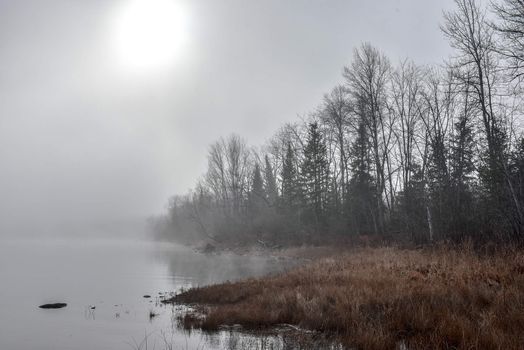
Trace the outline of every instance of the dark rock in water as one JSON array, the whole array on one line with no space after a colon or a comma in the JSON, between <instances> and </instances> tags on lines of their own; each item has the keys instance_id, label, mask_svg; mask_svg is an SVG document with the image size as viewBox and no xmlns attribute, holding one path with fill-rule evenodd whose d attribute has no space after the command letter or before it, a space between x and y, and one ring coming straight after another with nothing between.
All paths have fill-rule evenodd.
<instances>
[{"instance_id":1,"label":"dark rock in water","mask_svg":"<svg viewBox=\"0 0 524 350\"><path fill-rule=\"evenodd\" d=\"M57 309L66 307L68 305L65 303L51 303L49 304L44 304L39 306L39 308L46 309Z\"/></svg>"},{"instance_id":2,"label":"dark rock in water","mask_svg":"<svg viewBox=\"0 0 524 350\"><path fill-rule=\"evenodd\" d=\"M151 296L149 295L145 295L142 297L147 298L151 298Z\"/></svg>"},{"instance_id":3,"label":"dark rock in water","mask_svg":"<svg viewBox=\"0 0 524 350\"><path fill-rule=\"evenodd\" d=\"M96 308L96 306L90 306L90 307L91 310L95 310Z\"/></svg>"}]
</instances>

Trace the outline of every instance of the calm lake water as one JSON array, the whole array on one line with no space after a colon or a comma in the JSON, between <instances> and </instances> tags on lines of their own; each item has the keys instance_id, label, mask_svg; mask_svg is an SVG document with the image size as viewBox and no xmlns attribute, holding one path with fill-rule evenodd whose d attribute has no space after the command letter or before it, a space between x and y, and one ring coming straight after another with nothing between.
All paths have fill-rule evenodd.
<instances>
[{"instance_id":1,"label":"calm lake water","mask_svg":"<svg viewBox=\"0 0 524 350\"><path fill-rule=\"evenodd\" d=\"M174 349L228 349L232 340L226 333L210 336L195 332L187 333L175 327L177 310L170 306L163 306L157 303L159 293L172 292L188 287L260 275L284 269L287 263L273 259L253 257L203 255L181 246L136 240L72 240L58 239L42 241L36 240L0 240L0 350L31 349L146 349L145 343L141 343L147 334L147 349L165 349L164 337ZM39 305L52 302L65 302L69 305L65 309L53 310L38 309ZM157 317L150 319L149 312L159 313ZM142 298L145 294L152 295L151 299ZM236 337L235 342L246 340Z\"/></svg>"}]
</instances>

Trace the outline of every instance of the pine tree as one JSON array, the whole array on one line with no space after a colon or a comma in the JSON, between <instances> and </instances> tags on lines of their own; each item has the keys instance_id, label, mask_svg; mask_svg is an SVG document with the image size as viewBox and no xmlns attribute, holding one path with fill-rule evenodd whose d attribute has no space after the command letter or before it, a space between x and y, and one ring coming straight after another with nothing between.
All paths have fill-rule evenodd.
<instances>
[{"instance_id":1,"label":"pine tree","mask_svg":"<svg viewBox=\"0 0 524 350\"><path fill-rule=\"evenodd\" d=\"M406 231L411 235L411 239L415 242L425 242L431 232L431 217L428 217L429 210L426 204L427 203L426 192L426 181L424 177L424 173L420 165L416 163L413 164L412 176L408 184L408 186L404 191L402 198L402 210L404 214L404 222Z\"/></svg>"},{"instance_id":2,"label":"pine tree","mask_svg":"<svg viewBox=\"0 0 524 350\"><path fill-rule=\"evenodd\" d=\"M280 203L281 210L286 214L289 215L295 214L298 208L298 204L300 197L299 175L297 169L297 161L293 150L290 144L288 144L281 172L282 183Z\"/></svg>"},{"instance_id":3,"label":"pine tree","mask_svg":"<svg viewBox=\"0 0 524 350\"><path fill-rule=\"evenodd\" d=\"M261 214L267 202L267 198L265 190L261 173L260 166L256 163L253 173L253 178L252 183L251 190L249 194L249 208L251 216L255 217Z\"/></svg>"},{"instance_id":4,"label":"pine tree","mask_svg":"<svg viewBox=\"0 0 524 350\"><path fill-rule=\"evenodd\" d=\"M309 124L308 136L304 152L304 159L301 165L301 174L305 197L305 203L308 210L313 216L316 225L325 219L324 214L325 214L326 198L328 194L329 174L329 166L327 158L327 150L318 126L318 123L314 122Z\"/></svg>"},{"instance_id":5,"label":"pine tree","mask_svg":"<svg viewBox=\"0 0 524 350\"><path fill-rule=\"evenodd\" d=\"M361 234L377 233L378 231L375 204L376 202L375 197L376 187L372 174L371 176L369 138L367 133L367 129L364 121L360 121L357 132L357 136L351 147L350 152L352 176L348 185L348 195L347 208L350 224L356 233Z\"/></svg>"},{"instance_id":6,"label":"pine tree","mask_svg":"<svg viewBox=\"0 0 524 350\"><path fill-rule=\"evenodd\" d=\"M473 216L473 172L475 171L474 156L474 138L472 126L467 113L464 113L454 125L455 132L451 142L450 163L450 200L449 204L450 210L450 217L449 234L454 235L461 236L475 231Z\"/></svg>"},{"instance_id":7,"label":"pine tree","mask_svg":"<svg viewBox=\"0 0 524 350\"><path fill-rule=\"evenodd\" d=\"M278 198L278 193L276 180L268 155L265 155L265 167L264 172L266 193L267 191L268 203L272 206L274 206Z\"/></svg>"},{"instance_id":8,"label":"pine tree","mask_svg":"<svg viewBox=\"0 0 524 350\"><path fill-rule=\"evenodd\" d=\"M524 137L521 137L517 144L516 149L513 151L511 156L510 171L513 184L516 190L517 196L522 204L524 201Z\"/></svg>"},{"instance_id":9,"label":"pine tree","mask_svg":"<svg viewBox=\"0 0 524 350\"><path fill-rule=\"evenodd\" d=\"M427 198L422 197L423 202L420 202L420 199L415 199L416 204L426 203L427 207L427 215L431 216L428 223L432 225L430 233L436 235L443 236L449 232L450 214L450 179L448 165L448 158L449 152L446 146L444 133L436 131L429 143L429 158L427 164L427 189L424 191L425 184L422 180L422 190L426 193ZM423 173L421 179L424 180Z\"/></svg>"}]
</instances>

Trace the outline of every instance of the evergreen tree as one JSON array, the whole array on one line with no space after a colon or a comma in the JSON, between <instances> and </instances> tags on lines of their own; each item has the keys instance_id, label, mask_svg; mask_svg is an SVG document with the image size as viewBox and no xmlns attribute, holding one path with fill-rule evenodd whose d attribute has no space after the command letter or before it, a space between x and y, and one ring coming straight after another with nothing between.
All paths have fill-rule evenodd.
<instances>
[{"instance_id":1,"label":"evergreen tree","mask_svg":"<svg viewBox=\"0 0 524 350\"><path fill-rule=\"evenodd\" d=\"M309 124L308 135L304 152L304 159L301 165L301 175L303 183L305 198L305 204L308 212L313 215L314 223L317 224L324 220L326 202L326 198L328 193L329 175L329 166L327 158L327 150L325 145L317 123L314 122Z\"/></svg>"},{"instance_id":2,"label":"evergreen tree","mask_svg":"<svg viewBox=\"0 0 524 350\"><path fill-rule=\"evenodd\" d=\"M424 202L420 202L420 198L412 198L417 204L426 203L427 207L427 211L431 210L431 213L425 213L432 216L426 219L433 221L427 223L433 226L434 232L429 233L441 236L447 235L449 230L450 204L450 184L448 164L448 151L443 133L437 130L429 142L429 155L427 165L427 191L425 191L428 198L422 197ZM420 188L424 190L423 180ZM423 174L421 180L424 179ZM417 182L416 186L420 186Z\"/></svg>"},{"instance_id":3,"label":"evergreen tree","mask_svg":"<svg viewBox=\"0 0 524 350\"><path fill-rule=\"evenodd\" d=\"M265 157L265 167L264 172L266 193L267 191L268 203L272 206L274 206L278 198L278 193L276 180L273 169L269 160L268 154Z\"/></svg>"},{"instance_id":4,"label":"evergreen tree","mask_svg":"<svg viewBox=\"0 0 524 350\"><path fill-rule=\"evenodd\" d=\"M413 166L412 176L407 187L401 197L401 210L404 214L404 224L406 231L411 237L412 241L419 243L427 241L428 234L427 232L431 230L432 220L427 206L426 187L423 171L419 164L414 163Z\"/></svg>"},{"instance_id":5,"label":"evergreen tree","mask_svg":"<svg viewBox=\"0 0 524 350\"><path fill-rule=\"evenodd\" d=\"M253 172L253 176L251 190L249 194L249 210L252 217L259 216L262 212L265 206L267 206L267 198L261 173L260 166L256 164Z\"/></svg>"},{"instance_id":6,"label":"evergreen tree","mask_svg":"<svg viewBox=\"0 0 524 350\"><path fill-rule=\"evenodd\" d=\"M282 185L280 202L280 206L283 212L288 215L296 214L300 198L300 194L299 175L297 169L297 161L293 150L290 144L288 144L282 168L281 176L282 180Z\"/></svg>"},{"instance_id":7,"label":"evergreen tree","mask_svg":"<svg viewBox=\"0 0 524 350\"><path fill-rule=\"evenodd\" d=\"M511 157L509 168L510 177L512 185L515 195L515 200L521 208L524 207L524 139L522 136L516 145L516 149L512 152ZM516 213L512 213L514 217L518 217ZM519 222L521 227L524 223Z\"/></svg>"},{"instance_id":8,"label":"evergreen tree","mask_svg":"<svg viewBox=\"0 0 524 350\"><path fill-rule=\"evenodd\" d=\"M450 210L450 222L448 235L456 236L460 236L475 232L475 225L473 217L473 172L475 171L474 158L474 137L471 122L466 111L454 125L455 132L451 142L450 163L450 200L449 204Z\"/></svg>"},{"instance_id":9,"label":"evergreen tree","mask_svg":"<svg viewBox=\"0 0 524 350\"><path fill-rule=\"evenodd\" d=\"M480 155L480 160L478 168L480 183L480 208L482 213L479 218L479 221L483 221L479 226L483 229L482 235L488 235L499 236L513 233L519 236L521 229L521 221L519 218L521 212L516 205L518 204L512 194L511 181L508 181L508 155L506 154L507 138L504 132L497 126L492 129L491 145L488 149L483 151Z\"/></svg>"},{"instance_id":10,"label":"evergreen tree","mask_svg":"<svg viewBox=\"0 0 524 350\"><path fill-rule=\"evenodd\" d=\"M350 152L352 176L348 186L348 194L347 209L349 216L350 225L356 234L363 234L378 233L377 220L377 214L375 206L376 201L375 196L376 191L373 176L371 175L370 162L371 164L370 154L369 139L365 122L361 120L357 130L357 136L351 147Z\"/></svg>"}]
</instances>

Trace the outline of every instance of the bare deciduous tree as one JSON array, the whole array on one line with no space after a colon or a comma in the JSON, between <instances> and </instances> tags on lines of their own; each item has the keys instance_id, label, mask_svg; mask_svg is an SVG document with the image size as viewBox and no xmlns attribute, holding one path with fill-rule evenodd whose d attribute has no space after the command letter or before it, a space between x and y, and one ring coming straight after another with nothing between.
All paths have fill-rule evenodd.
<instances>
[{"instance_id":1,"label":"bare deciduous tree","mask_svg":"<svg viewBox=\"0 0 524 350\"><path fill-rule=\"evenodd\" d=\"M377 219L380 233L384 231L385 217L384 198L388 203L390 207L392 203L386 194L386 170L390 168L389 150L392 139L392 131L386 108L387 90L387 84L390 78L391 68L389 60L375 48L368 44L363 44L361 48L355 51L352 66L344 68L343 74L354 97L354 104L363 106L356 111L362 115L358 116L365 122L371 142L376 182Z\"/></svg>"}]
</instances>

